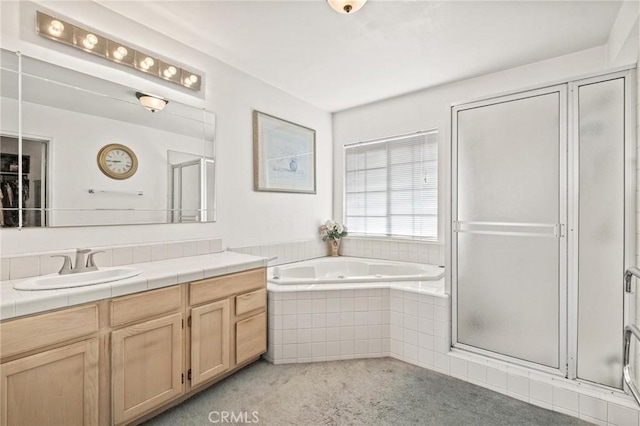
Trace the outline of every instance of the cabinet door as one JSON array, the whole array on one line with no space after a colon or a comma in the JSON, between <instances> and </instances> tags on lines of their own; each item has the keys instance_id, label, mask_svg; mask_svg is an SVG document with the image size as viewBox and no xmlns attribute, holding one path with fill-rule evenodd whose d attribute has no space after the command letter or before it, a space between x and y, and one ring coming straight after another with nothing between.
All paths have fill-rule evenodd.
<instances>
[{"instance_id":1,"label":"cabinet door","mask_svg":"<svg viewBox=\"0 0 640 426\"><path fill-rule=\"evenodd\" d=\"M191 385L195 386L229 370L229 348L229 299L191 309Z\"/></svg>"},{"instance_id":2,"label":"cabinet door","mask_svg":"<svg viewBox=\"0 0 640 426\"><path fill-rule=\"evenodd\" d=\"M130 420L178 396L183 393L182 378L182 344L182 315L178 313L158 319L134 325L112 332L112 391L113 421L117 424Z\"/></svg>"},{"instance_id":3,"label":"cabinet door","mask_svg":"<svg viewBox=\"0 0 640 426\"><path fill-rule=\"evenodd\" d=\"M63 426L84 425L94 425L98 423L98 342L96 338L86 341L55 349L9 362L0 366L2 412L1 421L2 425L59 425Z\"/></svg>"},{"instance_id":4,"label":"cabinet door","mask_svg":"<svg viewBox=\"0 0 640 426\"><path fill-rule=\"evenodd\" d=\"M267 332L266 313L262 313L236 323L236 364L240 364L265 352L266 352L267 336Z\"/></svg>"}]
</instances>

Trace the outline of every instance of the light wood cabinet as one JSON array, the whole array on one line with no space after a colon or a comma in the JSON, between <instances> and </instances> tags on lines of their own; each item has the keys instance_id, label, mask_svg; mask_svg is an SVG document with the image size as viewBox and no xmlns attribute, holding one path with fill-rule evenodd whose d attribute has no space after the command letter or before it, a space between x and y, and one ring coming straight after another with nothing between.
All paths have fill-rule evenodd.
<instances>
[{"instance_id":1,"label":"light wood cabinet","mask_svg":"<svg viewBox=\"0 0 640 426\"><path fill-rule=\"evenodd\" d=\"M0 368L1 383L2 425L12 426L39 425L57 425L66 426L98 424L98 338L89 340L50 350L2 364Z\"/></svg>"},{"instance_id":2,"label":"light wood cabinet","mask_svg":"<svg viewBox=\"0 0 640 426\"><path fill-rule=\"evenodd\" d=\"M229 315L229 300L227 299L191 309L191 385L196 386L219 375L228 371L230 366Z\"/></svg>"},{"instance_id":3,"label":"light wood cabinet","mask_svg":"<svg viewBox=\"0 0 640 426\"><path fill-rule=\"evenodd\" d=\"M182 355L183 351L182 326L182 313L177 313L168 316L134 325L112 332L112 402L114 423L119 424L132 419L181 395L183 391Z\"/></svg>"},{"instance_id":4,"label":"light wood cabinet","mask_svg":"<svg viewBox=\"0 0 640 426\"><path fill-rule=\"evenodd\" d=\"M0 322L0 426L54 425L71 426L82 425L101 426L135 424L145 420L242 368L266 351L266 268L258 269L134 294L84 305L7 321Z\"/></svg>"},{"instance_id":5,"label":"light wood cabinet","mask_svg":"<svg viewBox=\"0 0 640 426\"><path fill-rule=\"evenodd\" d=\"M264 312L236 323L236 364L240 364L265 352L267 348L267 330L266 315Z\"/></svg>"}]
</instances>

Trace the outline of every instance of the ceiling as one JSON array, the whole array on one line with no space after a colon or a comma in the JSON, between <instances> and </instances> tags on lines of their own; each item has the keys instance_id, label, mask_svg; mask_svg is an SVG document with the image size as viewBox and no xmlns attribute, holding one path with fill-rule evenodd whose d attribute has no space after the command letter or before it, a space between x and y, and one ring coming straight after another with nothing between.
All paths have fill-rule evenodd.
<instances>
[{"instance_id":1,"label":"ceiling","mask_svg":"<svg viewBox=\"0 0 640 426\"><path fill-rule=\"evenodd\" d=\"M370 0L357 14L345 15L335 13L323 0L255 1L230 0L224 1L121 1L102 0L101 5L186 44L325 110L333 112L445 83L473 77L605 44L621 5L620 1L430 1Z\"/></svg>"}]
</instances>

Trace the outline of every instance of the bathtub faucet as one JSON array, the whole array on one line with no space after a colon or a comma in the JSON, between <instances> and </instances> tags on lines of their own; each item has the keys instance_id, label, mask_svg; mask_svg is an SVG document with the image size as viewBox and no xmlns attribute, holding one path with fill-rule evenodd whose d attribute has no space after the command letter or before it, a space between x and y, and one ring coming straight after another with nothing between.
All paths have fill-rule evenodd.
<instances>
[{"instance_id":1,"label":"bathtub faucet","mask_svg":"<svg viewBox=\"0 0 640 426\"><path fill-rule=\"evenodd\" d=\"M280 269L278 267L274 267L273 270L273 279L279 279L280 277Z\"/></svg>"}]
</instances>

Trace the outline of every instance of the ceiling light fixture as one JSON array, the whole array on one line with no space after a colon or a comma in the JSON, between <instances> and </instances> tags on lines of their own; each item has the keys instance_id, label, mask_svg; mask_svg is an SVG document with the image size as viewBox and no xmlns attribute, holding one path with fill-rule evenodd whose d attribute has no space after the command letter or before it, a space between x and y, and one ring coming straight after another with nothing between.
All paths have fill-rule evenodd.
<instances>
[{"instance_id":1,"label":"ceiling light fixture","mask_svg":"<svg viewBox=\"0 0 640 426\"><path fill-rule=\"evenodd\" d=\"M128 66L150 75L158 77L196 91L201 89L201 76L193 72L165 62L154 55L150 55L109 39L94 32L72 24L62 19L52 17L37 10L37 23L36 30L39 35L77 48L84 51L104 58L113 62Z\"/></svg>"},{"instance_id":2,"label":"ceiling light fixture","mask_svg":"<svg viewBox=\"0 0 640 426\"><path fill-rule=\"evenodd\" d=\"M337 12L343 14L351 14L356 12L363 7L367 0L327 0L328 5Z\"/></svg>"},{"instance_id":3,"label":"ceiling light fixture","mask_svg":"<svg viewBox=\"0 0 640 426\"><path fill-rule=\"evenodd\" d=\"M163 110L166 105L167 105L168 101L160 97L147 94L139 92L136 92L136 96L140 103L148 110L153 113Z\"/></svg>"}]
</instances>

